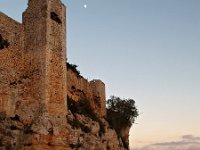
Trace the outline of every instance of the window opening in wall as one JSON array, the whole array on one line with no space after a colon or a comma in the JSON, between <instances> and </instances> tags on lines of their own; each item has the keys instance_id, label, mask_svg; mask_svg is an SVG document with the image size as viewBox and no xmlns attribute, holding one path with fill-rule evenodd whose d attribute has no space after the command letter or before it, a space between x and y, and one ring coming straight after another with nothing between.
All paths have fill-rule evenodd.
<instances>
[{"instance_id":1,"label":"window opening in wall","mask_svg":"<svg viewBox=\"0 0 200 150\"><path fill-rule=\"evenodd\" d=\"M8 48L9 44L7 40L4 40L1 34L0 35L0 49Z\"/></svg>"},{"instance_id":2,"label":"window opening in wall","mask_svg":"<svg viewBox=\"0 0 200 150\"><path fill-rule=\"evenodd\" d=\"M58 15L59 14L54 13L56 12L51 12L51 19L55 21L59 24L63 23L62 22Z\"/></svg>"}]
</instances>

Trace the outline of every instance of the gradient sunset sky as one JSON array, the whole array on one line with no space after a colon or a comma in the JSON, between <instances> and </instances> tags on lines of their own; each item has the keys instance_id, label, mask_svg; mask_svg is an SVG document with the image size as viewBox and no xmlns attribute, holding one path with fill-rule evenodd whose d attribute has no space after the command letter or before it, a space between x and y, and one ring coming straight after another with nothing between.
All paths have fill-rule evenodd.
<instances>
[{"instance_id":1,"label":"gradient sunset sky","mask_svg":"<svg viewBox=\"0 0 200 150\"><path fill-rule=\"evenodd\" d=\"M67 39L68 59L70 63L77 64L83 76L90 80L94 78L101 79L105 82L106 86L107 99L112 95L119 96L123 98L131 98L135 100L140 113L140 115L133 126L130 133L130 147L139 150L176 150L177 146L181 146L182 150L192 150L192 146L196 150L200 150L200 49L200 0L62 0L67 7ZM21 23L21 14L27 6L27 0L0 0L0 10Z\"/></svg>"}]
</instances>

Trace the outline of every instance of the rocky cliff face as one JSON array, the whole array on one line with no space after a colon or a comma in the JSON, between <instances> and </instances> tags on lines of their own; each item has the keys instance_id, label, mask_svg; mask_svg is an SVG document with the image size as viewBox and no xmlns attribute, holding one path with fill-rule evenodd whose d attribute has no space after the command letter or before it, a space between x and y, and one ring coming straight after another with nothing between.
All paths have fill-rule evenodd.
<instances>
[{"instance_id":1,"label":"rocky cliff face","mask_svg":"<svg viewBox=\"0 0 200 150\"><path fill-rule=\"evenodd\" d=\"M118 137L115 131L111 128L106 120L106 113L105 84L99 80L92 80L90 82L73 71L73 65L70 69L66 64L66 8L60 0L28 0L28 7L23 14L22 24L17 22L11 18L0 12L0 150L70 150L74 149L81 150L125 150L123 143L127 143L128 138L127 133L122 136L126 138L125 142Z\"/></svg>"},{"instance_id":2,"label":"rocky cliff face","mask_svg":"<svg viewBox=\"0 0 200 150\"><path fill-rule=\"evenodd\" d=\"M125 150L122 141L118 137L115 131L112 129L104 118L101 118L97 121L87 116L76 113L69 112L67 116L46 116L41 107L40 113L31 124L24 124L20 116L7 117L5 114L1 113L0 118L0 150L44 150L42 149L51 150L74 150L72 149L81 150Z\"/></svg>"},{"instance_id":3,"label":"rocky cliff face","mask_svg":"<svg viewBox=\"0 0 200 150\"><path fill-rule=\"evenodd\" d=\"M74 150L72 149L81 150L126 150L124 143L128 144L128 138L129 128L125 129L121 132L121 136L124 139L119 138L115 131L109 124L106 119L106 114L101 116L93 110L98 106L90 102L94 99L87 93L92 93L90 89L89 81L87 86L89 90L87 90L84 88L81 89L76 82L80 80L87 80L83 78L84 77L79 78L68 69L68 76L71 76L68 81L68 86L71 87L74 85L74 89L68 88L67 94L69 94L67 100L68 106L64 106L69 110L67 115L58 114L53 115L49 114L46 109L45 105L39 104L32 101L22 100L13 98L13 106L15 111L12 113L4 113L7 111L0 110L0 150L44 150L42 149L51 150ZM12 88L18 89L18 80L16 79L15 83L17 84ZM28 80L28 76L27 79L22 81L19 85L24 85L23 83ZM4 98L1 95L0 98ZM2 104L2 108L5 108ZM71 79L73 76L74 80ZM103 109L105 110L105 105Z\"/></svg>"}]
</instances>

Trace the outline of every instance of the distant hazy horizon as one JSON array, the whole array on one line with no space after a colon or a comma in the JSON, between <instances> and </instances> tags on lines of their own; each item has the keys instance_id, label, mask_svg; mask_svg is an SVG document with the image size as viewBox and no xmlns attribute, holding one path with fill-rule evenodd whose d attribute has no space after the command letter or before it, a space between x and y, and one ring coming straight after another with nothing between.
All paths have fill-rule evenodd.
<instances>
[{"instance_id":1,"label":"distant hazy horizon","mask_svg":"<svg viewBox=\"0 0 200 150\"><path fill-rule=\"evenodd\" d=\"M140 115L133 126L130 133L130 145L133 150L200 150L200 68L200 0L100 0L62 0L67 7L67 55L69 62L77 64L79 69L84 77L91 79L95 78L103 80L106 85L107 99L111 95L115 95L124 98L131 98L135 100L140 113ZM20 22L22 21L21 14L27 6L27 0L14 1L12 0L0 0L0 10Z\"/></svg>"}]
</instances>

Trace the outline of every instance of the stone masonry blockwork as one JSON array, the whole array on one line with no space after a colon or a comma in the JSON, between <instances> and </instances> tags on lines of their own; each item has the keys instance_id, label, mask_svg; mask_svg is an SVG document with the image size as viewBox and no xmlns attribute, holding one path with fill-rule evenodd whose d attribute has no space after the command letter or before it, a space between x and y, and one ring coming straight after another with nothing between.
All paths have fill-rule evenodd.
<instances>
[{"instance_id":1,"label":"stone masonry blockwork","mask_svg":"<svg viewBox=\"0 0 200 150\"><path fill-rule=\"evenodd\" d=\"M105 84L100 80L95 80L89 81L80 75L66 64L67 53L66 46L66 7L62 4L61 0L28 0L28 7L22 15L22 23L15 21L0 11L0 150L10 149L17 150L71 150L75 149L80 150L126 150L122 141L118 136L115 130L111 128L106 119L106 105ZM67 97L74 101L87 100L94 111L96 115L92 114L88 115L81 113L68 110Z\"/></svg>"},{"instance_id":2,"label":"stone masonry blockwork","mask_svg":"<svg viewBox=\"0 0 200 150\"><path fill-rule=\"evenodd\" d=\"M35 109L35 111L42 108L42 111L49 115L60 115L65 116L67 113L67 95L76 101L84 98L88 100L98 116L105 116L106 113L105 86L102 81L98 80L89 81L82 77L77 77L76 73L69 69L67 69L66 62L66 7L62 4L60 0L28 0L28 7L23 14L23 21L20 23L0 12L0 35L2 38L0 39L1 45L6 40L10 45L3 47L0 51L0 111L4 112L8 115L13 116L17 114L21 116L23 121L29 123L35 118L34 113L27 114L27 110L31 109Z\"/></svg>"}]
</instances>

